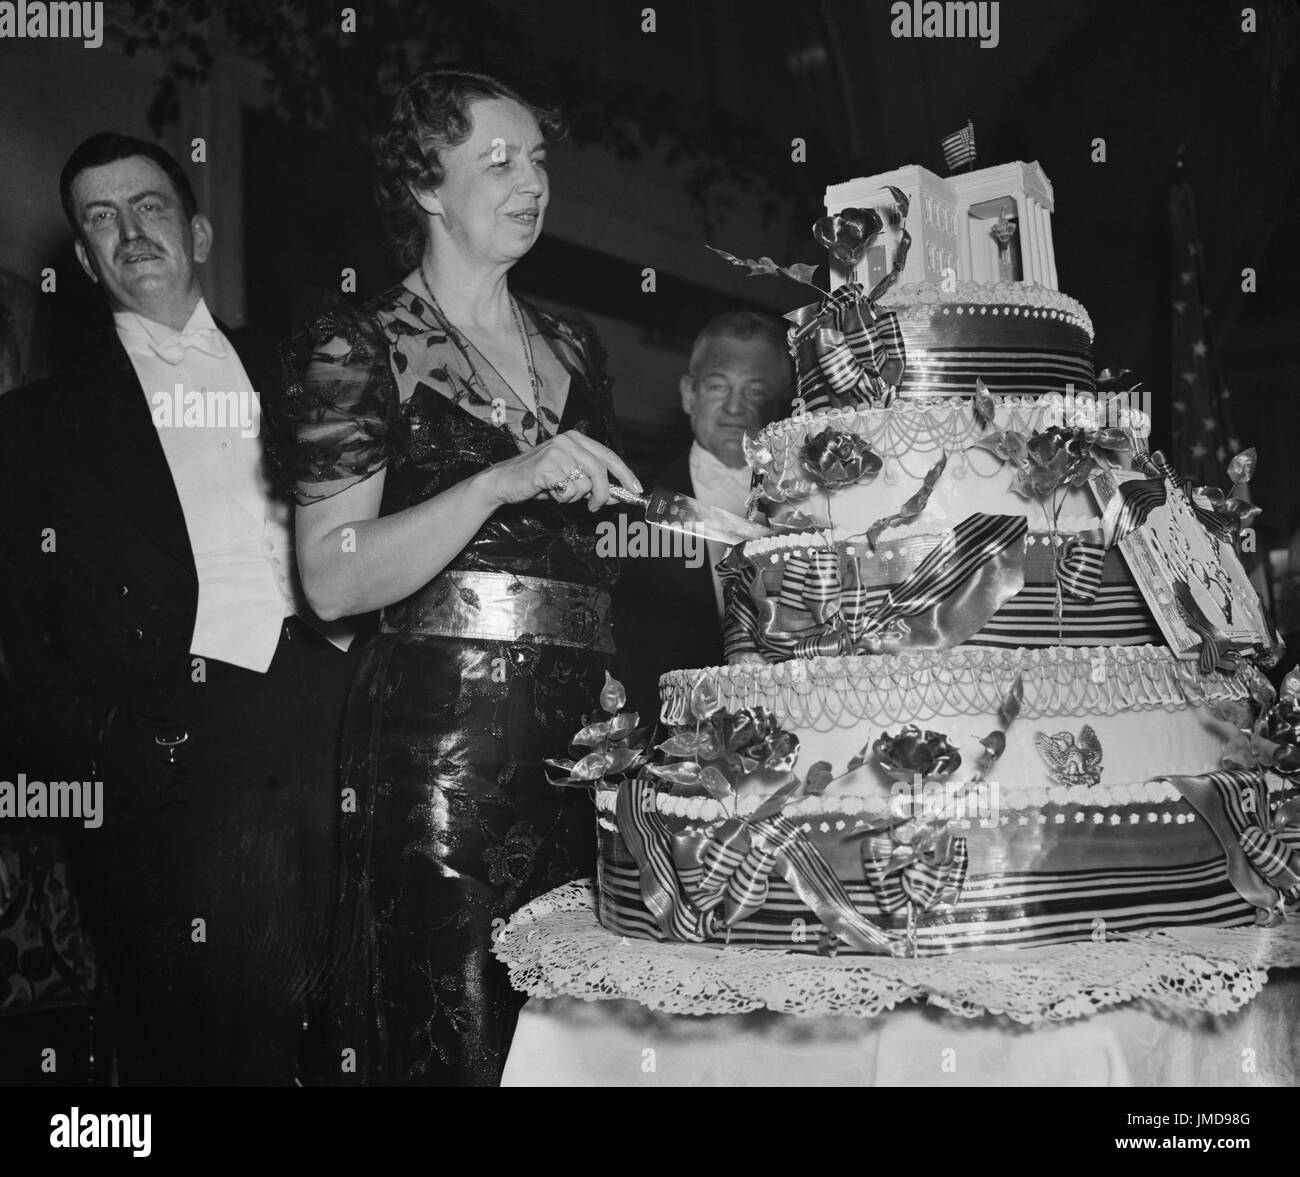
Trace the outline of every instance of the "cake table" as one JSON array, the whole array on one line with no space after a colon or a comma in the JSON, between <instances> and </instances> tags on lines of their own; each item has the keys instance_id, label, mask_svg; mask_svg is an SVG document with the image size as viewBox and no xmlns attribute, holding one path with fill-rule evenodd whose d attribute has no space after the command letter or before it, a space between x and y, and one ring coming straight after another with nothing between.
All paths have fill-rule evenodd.
<instances>
[{"instance_id":1,"label":"cake table","mask_svg":"<svg viewBox=\"0 0 1300 1177\"><path fill-rule=\"evenodd\" d=\"M617 936L596 923L590 886L576 883L552 892L520 911L498 936L495 950L530 1000L523 1010L502 1083L508 1086L1294 1086L1300 1079L1300 927L1293 921L1273 929L1184 929L1135 934L1120 940L917 959L841 956L835 959L700 945L656 945Z\"/></svg>"}]
</instances>

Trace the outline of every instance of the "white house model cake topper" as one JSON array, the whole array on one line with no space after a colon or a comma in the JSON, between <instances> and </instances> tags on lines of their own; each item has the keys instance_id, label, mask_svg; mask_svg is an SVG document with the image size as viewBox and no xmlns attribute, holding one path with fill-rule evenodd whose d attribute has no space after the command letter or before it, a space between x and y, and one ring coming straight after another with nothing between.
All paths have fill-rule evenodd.
<instances>
[{"instance_id":1,"label":"white house model cake topper","mask_svg":"<svg viewBox=\"0 0 1300 1177\"><path fill-rule=\"evenodd\" d=\"M830 186L825 198L827 213L834 214L846 208L876 208L887 227L850 271L836 266L835 286L854 279L869 291L892 267L903 228L911 234L912 244L897 284L929 283L941 287L957 282L995 283L1016 280L1058 291L1051 223L1054 202L1052 185L1038 163L1013 162L943 178L920 166L912 165ZM887 188L893 186L910 199L905 225Z\"/></svg>"}]
</instances>

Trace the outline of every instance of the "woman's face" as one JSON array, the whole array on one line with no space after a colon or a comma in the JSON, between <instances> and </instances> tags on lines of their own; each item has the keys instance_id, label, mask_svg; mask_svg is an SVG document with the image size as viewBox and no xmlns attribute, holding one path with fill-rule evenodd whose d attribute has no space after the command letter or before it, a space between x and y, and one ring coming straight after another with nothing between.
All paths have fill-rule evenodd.
<instances>
[{"instance_id":1,"label":"woman's face","mask_svg":"<svg viewBox=\"0 0 1300 1177\"><path fill-rule=\"evenodd\" d=\"M464 143L439 151L445 179L432 193L425 194L420 203L434 218L434 232L444 233L466 258L489 265L514 262L525 255L539 236L549 198L549 185L546 170L546 146L536 119L523 105L508 99L482 99L471 104L468 111L472 130Z\"/></svg>"}]
</instances>

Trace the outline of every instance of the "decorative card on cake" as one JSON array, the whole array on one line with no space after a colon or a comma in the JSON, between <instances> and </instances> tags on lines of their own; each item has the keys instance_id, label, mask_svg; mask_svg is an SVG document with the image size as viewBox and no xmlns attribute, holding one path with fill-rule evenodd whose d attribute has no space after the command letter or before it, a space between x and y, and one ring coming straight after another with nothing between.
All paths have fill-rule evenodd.
<instances>
[{"instance_id":1,"label":"decorative card on cake","mask_svg":"<svg viewBox=\"0 0 1300 1177\"><path fill-rule=\"evenodd\" d=\"M1180 659L1200 657L1207 634L1218 643L1240 648L1270 647L1273 643L1272 631L1258 597L1232 544L1213 535L1197 516L1188 494L1171 480L1138 472L1104 469L1089 480L1092 491L1104 514L1107 539L1117 535L1120 549L1169 646Z\"/></svg>"}]
</instances>

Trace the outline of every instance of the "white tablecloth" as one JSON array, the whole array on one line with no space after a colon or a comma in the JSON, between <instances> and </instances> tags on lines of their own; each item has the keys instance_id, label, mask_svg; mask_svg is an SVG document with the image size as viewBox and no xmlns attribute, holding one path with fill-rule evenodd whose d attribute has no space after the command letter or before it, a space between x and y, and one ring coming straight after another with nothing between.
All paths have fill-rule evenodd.
<instances>
[{"instance_id":1,"label":"white tablecloth","mask_svg":"<svg viewBox=\"0 0 1300 1177\"><path fill-rule=\"evenodd\" d=\"M524 1007L504 1075L505 1086L1207 1086L1296 1086L1300 1081L1300 971L1275 971L1262 993L1243 1009L1230 1014L1179 1013L1137 1001L1070 1022L1023 1027L1001 1017L963 1018L914 1003L873 1018L802 1018L765 1011L701 1017L654 1012L634 1001L533 998Z\"/></svg>"}]
</instances>

